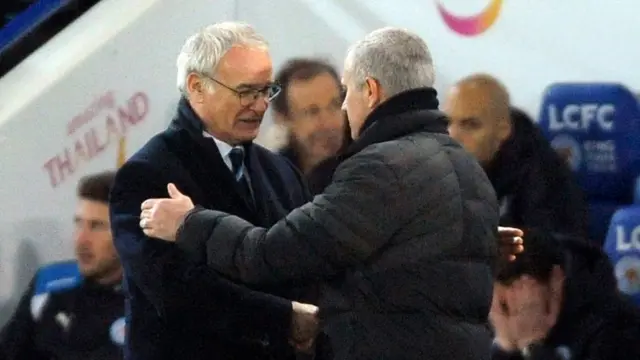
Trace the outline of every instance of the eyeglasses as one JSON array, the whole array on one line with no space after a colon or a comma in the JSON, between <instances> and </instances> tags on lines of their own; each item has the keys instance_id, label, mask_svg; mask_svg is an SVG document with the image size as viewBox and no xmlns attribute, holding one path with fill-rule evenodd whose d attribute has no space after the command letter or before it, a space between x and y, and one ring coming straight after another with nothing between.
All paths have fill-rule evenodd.
<instances>
[{"instance_id":1,"label":"eyeglasses","mask_svg":"<svg viewBox=\"0 0 640 360\"><path fill-rule=\"evenodd\" d=\"M253 104L261 98L265 99L267 102L271 102L275 97L279 95L281 91L281 87L278 83L273 83L269 84L262 88L250 88L239 90L233 88L211 77L206 75L201 75L221 86L231 91L237 95L242 106L249 106Z\"/></svg>"}]
</instances>

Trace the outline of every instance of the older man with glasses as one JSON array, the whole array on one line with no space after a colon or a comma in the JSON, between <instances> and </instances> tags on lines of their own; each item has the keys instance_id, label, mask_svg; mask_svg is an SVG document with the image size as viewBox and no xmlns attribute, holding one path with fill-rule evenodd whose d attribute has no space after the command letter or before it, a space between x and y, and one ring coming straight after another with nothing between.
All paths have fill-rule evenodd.
<instances>
[{"instance_id":1,"label":"older man with glasses","mask_svg":"<svg viewBox=\"0 0 640 360\"><path fill-rule=\"evenodd\" d=\"M299 299L290 287L276 288L268 285L253 290L228 281L206 266L204 257L187 256L172 244L150 240L139 226L140 205L145 199L170 195L176 188L167 189L167 184L172 183L202 206L229 212L260 226L270 227L309 198L299 174L288 161L253 143L269 102L280 92L280 87L272 82L272 65L266 41L249 26L237 23L220 23L203 29L188 39L177 59L177 84L182 96L174 119L168 129L154 137L118 171L110 200L111 218L115 244L124 266L127 304L127 359L287 359L294 355L289 344L300 345L313 338L317 329L317 307L278 297Z\"/></svg>"}]
</instances>

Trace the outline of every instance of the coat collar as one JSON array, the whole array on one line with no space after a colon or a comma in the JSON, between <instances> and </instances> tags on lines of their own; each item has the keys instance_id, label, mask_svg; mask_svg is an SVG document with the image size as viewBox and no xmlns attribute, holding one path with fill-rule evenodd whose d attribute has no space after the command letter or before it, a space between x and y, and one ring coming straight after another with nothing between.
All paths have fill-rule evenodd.
<instances>
[{"instance_id":1,"label":"coat collar","mask_svg":"<svg viewBox=\"0 0 640 360\"><path fill-rule=\"evenodd\" d=\"M426 132L447 134L447 121L445 115L438 111L437 91L432 88L421 88L404 92L392 97L377 107L367 118L360 132L360 136L349 146L343 156L343 160L355 154L370 145L396 139L417 132Z\"/></svg>"}]
</instances>

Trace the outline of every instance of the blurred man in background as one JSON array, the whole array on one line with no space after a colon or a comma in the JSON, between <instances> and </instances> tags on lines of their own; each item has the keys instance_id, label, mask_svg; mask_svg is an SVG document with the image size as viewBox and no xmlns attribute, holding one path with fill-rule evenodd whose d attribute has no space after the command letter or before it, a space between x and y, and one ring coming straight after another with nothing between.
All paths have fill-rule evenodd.
<instances>
[{"instance_id":1,"label":"blurred man in background","mask_svg":"<svg viewBox=\"0 0 640 360\"><path fill-rule=\"evenodd\" d=\"M502 264L499 269L490 316L495 332L493 360L516 360L520 359L545 360L591 360L640 359L640 311L617 291L613 269L606 255L599 249L581 240L558 238L545 231L526 231L526 248L514 262Z\"/></svg>"},{"instance_id":2,"label":"blurred man in background","mask_svg":"<svg viewBox=\"0 0 640 360\"><path fill-rule=\"evenodd\" d=\"M500 82L489 75L477 74L460 80L449 92L444 108L449 118L449 133L477 158L484 168L494 187L501 205L501 226L530 227L544 228L551 231L574 235L586 238L587 230L587 206L582 193L569 168L560 156L556 153L530 118L522 112L511 107L508 92Z\"/></svg>"},{"instance_id":3,"label":"blurred man in background","mask_svg":"<svg viewBox=\"0 0 640 360\"><path fill-rule=\"evenodd\" d=\"M333 173L333 166L325 170L317 169L318 165L334 156L351 141L345 112L341 108L344 95L337 70L330 64L324 60L312 58L295 58L286 62L276 75L275 80L282 88L282 93L271 103L276 122L286 130L286 142L279 149L280 154L286 157L305 175L312 194L321 192Z\"/></svg>"},{"instance_id":4,"label":"blurred man in background","mask_svg":"<svg viewBox=\"0 0 640 360\"><path fill-rule=\"evenodd\" d=\"M75 226L74 235L75 252L77 261L51 264L43 267L36 273L13 316L0 333L0 360L47 360L51 359L80 360L112 360L121 359L125 328L124 319L124 297L121 291L122 269L113 244L109 221L108 196L114 177L114 172L105 172L88 176L80 180L77 191L78 203L74 219Z\"/></svg>"}]
</instances>

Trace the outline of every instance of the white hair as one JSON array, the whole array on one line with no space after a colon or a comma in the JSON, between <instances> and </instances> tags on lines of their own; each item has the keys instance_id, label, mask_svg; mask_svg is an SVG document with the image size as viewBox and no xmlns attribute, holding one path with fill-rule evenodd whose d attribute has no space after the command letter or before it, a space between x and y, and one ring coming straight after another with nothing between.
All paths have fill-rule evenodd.
<instances>
[{"instance_id":1,"label":"white hair","mask_svg":"<svg viewBox=\"0 0 640 360\"><path fill-rule=\"evenodd\" d=\"M220 22L203 28L187 39L180 52L176 61L177 71L177 88L185 95L187 95L186 86L186 81L189 74L194 73L204 74L209 76L213 76L217 68L222 57L234 46L247 46L267 50L268 46L266 39L256 32L254 28L248 24L237 22Z\"/></svg>"},{"instance_id":2,"label":"white hair","mask_svg":"<svg viewBox=\"0 0 640 360\"><path fill-rule=\"evenodd\" d=\"M368 77L376 79L389 97L408 90L424 87L432 87L435 80L433 61L427 45L424 40L416 34L404 29L391 27L386 27L371 32L363 39L355 43L349 48L345 63L345 73L349 81L356 85L363 85Z\"/></svg>"}]
</instances>

